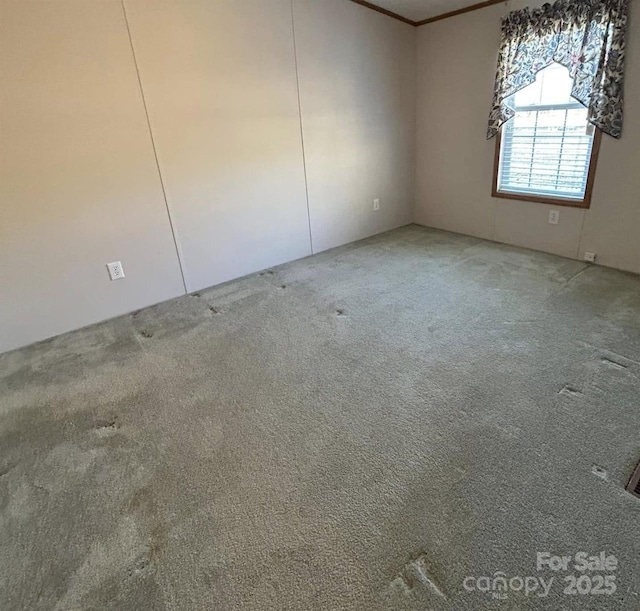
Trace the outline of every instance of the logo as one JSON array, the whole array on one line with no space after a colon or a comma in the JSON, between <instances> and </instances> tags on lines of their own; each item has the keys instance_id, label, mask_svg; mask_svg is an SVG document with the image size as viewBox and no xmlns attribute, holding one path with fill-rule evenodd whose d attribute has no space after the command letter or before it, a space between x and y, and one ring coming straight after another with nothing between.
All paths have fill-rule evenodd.
<instances>
[{"instance_id":1,"label":"logo","mask_svg":"<svg viewBox=\"0 0 640 611\"><path fill-rule=\"evenodd\" d=\"M581 551L571 555L556 555L546 551L536 553L536 565L537 575L509 576L500 570L489 576L467 576L463 581L463 587L467 592L484 594L499 600L506 600L512 594L528 597L534 596L541 598L548 597L553 587L562 587L564 595L575 596L611 596L617 591L616 572L619 566L616 556L602 551L596 554L591 554Z\"/></svg>"}]
</instances>

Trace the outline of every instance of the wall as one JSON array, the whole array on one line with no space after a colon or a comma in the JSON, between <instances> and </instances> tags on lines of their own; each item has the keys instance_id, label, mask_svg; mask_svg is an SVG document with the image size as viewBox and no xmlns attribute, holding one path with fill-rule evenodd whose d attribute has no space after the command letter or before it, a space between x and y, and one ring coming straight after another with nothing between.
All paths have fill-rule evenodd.
<instances>
[{"instance_id":1,"label":"wall","mask_svg":"<svg viewBox=\"0 0 640 611\"><path fill-rule=\"evenodd\" d=\"M294 0L296 41L300 83L300 95L314 252L317 252L411 222L413 218L415 153L415 28L345 0ZM380 211L372 213L374 199L380 199Z\"/></svg>"},{"instance_id":2,"label":"wall","mask_svg":"<svg viewBox=\"0 0 640 611\"><path fill-rule=\"evenodd\" d=\"M290 0L243 0L239 3L226 0L191 0L185 3L174 0L125 0L126 8L164 181L181 250L189 291L194 291L274 265L311 254L298 103Z\"/></svg>"},{"instance_id":3,"label":"wall","mask_svg":"<svg viewBox=\"0 0 640 611\"><path fill-rule=\"evenodd\" d=\"M491 188L495 142L485 140L487 118L491 103L500 35L500 17L510 11L543 3L514 0L508 2L418 27L417 92L417 190L416 221L422 224L580 259L585 251L597 252L599 264L640 272L640 241L636 235L640 226L640 59L640 0L631 0L626 81L626 108L624 134L620 141L603 135L592 202L590 211L560 206L560 223L556 226L548 225L548 212L554 206L491 198Z\"/></svg>"},{"instance_id":4,"label":"wall","mask_svg":"<svg viewBox=\"0 0 640 611\"><path fill-rule=\"evenodd\" d=\"M184 290L150 139L123 13L119 2L75 0L1 0L0 5L0 263L0 352L180 295ZM110 283L105 263L122 260L127 279Z\"/></svg>"},{"instance_id":5,"label":"wall","mask_svg":"<svg viewBox=\"0 0 640 611\"><path fill-rule=\"evenodd\" d=\"M501 14L526 5L526 0L514 0L416 29L345 0L124 0L128 22L120 0L0 0L0 352L130 311L251 272L408 223L413 217L414 183L417 187L415 219L423 224L572 257L594 250L604 265L640 272L640 171L640 0L633 0L628 52L626 126L620 142L604 136L591 210L562 208L559 226L548 226L546 205L494 199L490 196L494 144L484 139L494 77ZM110 283L104 264L122 259L127 279ZM372 212L373 198L381 199L381 211Z\"/></svg>"},{"instance_id":6,"label":"wall","mask_svg":"<svg viewBox=\"0 0 640 611\"><path fill-rule=\"evenodd\" d=\"M312 253L335 246L409 222L412 216L414 149L415 29L345 0L287 0L124 0L8 0L0 0L0 208L0 352ZM110 283L104 264L118 259L124 263L126 279ZM372 198L381 198L381 211L372 212Z\"/></svg>"}]
</instances>

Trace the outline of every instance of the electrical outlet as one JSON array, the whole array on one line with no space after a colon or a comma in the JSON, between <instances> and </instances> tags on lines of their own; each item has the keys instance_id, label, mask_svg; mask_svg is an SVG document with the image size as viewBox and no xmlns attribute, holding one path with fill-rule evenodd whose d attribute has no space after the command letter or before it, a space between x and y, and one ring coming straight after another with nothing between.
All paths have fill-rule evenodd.
<instances>
[{"instance_id":1,"label":"electrical outlet","mask_svg":"<svg viewBox=\"0 0 640 611\"><path fill-rule=\"evenodd\" d=\"M125 278L125 276L122 264L120 261L107 264L107 266L110 278L112 281L121 279Z\"/></svg>"},{"instance_id":2,"label":"electrical outlet","mask_svg":"<svg viewBox=\"0 0 640 611\"><path fill-rule=\"evenodd\" d=\"M560 213L558 210L552 210L549 212L549 216L548 220L549 224L557 225L559 221L559 217Z\"/></svg>"},{"instance_id":3,"label":"electrical outlet","mask_svg":"<svg viewBox=\"0 0 640 611\"><path fill-rule=\"evenodd\" d=\"M380 200L376 198L373 202L373 209L374 211L378 211L380 208Z\"/></svg>"},{"instance_id":4,"label":"electrical outlet","mask_svg":"<svg viewBox=\"0 0 640 611\"><path fill-rule=\"evenodd\" d=\"M593 252L585 252L584 255L584 260L588 262L595 262L597 254Z\"/></svg>"}]
</instances>

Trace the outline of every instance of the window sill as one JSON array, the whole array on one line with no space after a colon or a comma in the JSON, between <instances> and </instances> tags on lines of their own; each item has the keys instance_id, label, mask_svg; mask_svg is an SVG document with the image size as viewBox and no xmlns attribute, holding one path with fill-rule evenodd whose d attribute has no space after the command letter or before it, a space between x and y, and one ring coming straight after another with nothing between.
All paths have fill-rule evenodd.
<instances>
[{"instance_id":1,"label":"window sill","mask_svg":"<svg viewBox=\"0 0 640 611\"><path fill-rule=\"evenodd\" d=\"M586 199L574 199L560 198L545 196L539 196L532 194L523 194L514 192L502 191L498 191L494 189L492 192L492 196L498 198L539 203L588 209L590 206L590 202Z\"/></svg>"}]
</instances>

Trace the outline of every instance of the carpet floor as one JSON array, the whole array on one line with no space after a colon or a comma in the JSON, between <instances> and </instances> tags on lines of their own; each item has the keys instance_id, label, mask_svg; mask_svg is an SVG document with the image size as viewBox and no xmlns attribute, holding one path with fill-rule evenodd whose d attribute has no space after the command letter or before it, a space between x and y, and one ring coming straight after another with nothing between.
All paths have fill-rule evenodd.
<instances>
[{"instance_id":1,"label":"carpet floor","mask_svg":"<svg viewBox=\"0 0 640 611\"><path fill-rule=\"evenodd\" d=\"M640 500L623 490L640 455L640 278L627 273L439 231L409 226L0 356L0 609L14 609L357 610L616 609L640 609ZM615 569L581 571L576 553L615 555ZM537 566L538 553L571 557L565 568Z\"/></svg>"}]
</instances>

